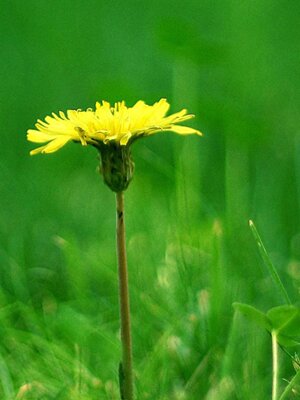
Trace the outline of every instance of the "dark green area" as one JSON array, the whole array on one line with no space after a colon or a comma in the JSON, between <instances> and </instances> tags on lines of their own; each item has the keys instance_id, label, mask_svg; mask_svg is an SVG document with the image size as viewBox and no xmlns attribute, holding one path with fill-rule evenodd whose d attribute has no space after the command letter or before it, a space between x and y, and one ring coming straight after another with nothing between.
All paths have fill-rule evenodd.
<instances>
[{"instance_id":1,"label":"dark green area","mask_svg":"<svg viewBox=\"0 0 300 400\"><path fill-rule=\"evenodd\" d=\"M255 223L293 304L299 301L300 279L300 152L299 119L300 91L299 1L268 0L134 1L119 2L66 0L0 0L0 127L1 131L0 194L0 399L63 399L70 400L118 399L117 379L120 354L115 242L115 197L104 184L96 171L98 161L95 149L70 144L53 155L28 156L34 145L26 142L26 130L33 127L36 119L61 110L93 107L95 102L103 99L113 102L124 99L129 106L141 98L150 104L166 96L175 112L185 107L197 116L190 125L204 131L205 137L181 137L169 132L136 142L132 148L136 168L134 178L126 194L126 212L133 322L134 352L138 400L222 400L258 400L271 398L271 347L269 335L233 312L232 302L250 303L264 312L285 302L260 258L248 225L250 217ZM281 378L291 379L294 373L290 358L281 352Z\"/></svg>"}]
</instances>

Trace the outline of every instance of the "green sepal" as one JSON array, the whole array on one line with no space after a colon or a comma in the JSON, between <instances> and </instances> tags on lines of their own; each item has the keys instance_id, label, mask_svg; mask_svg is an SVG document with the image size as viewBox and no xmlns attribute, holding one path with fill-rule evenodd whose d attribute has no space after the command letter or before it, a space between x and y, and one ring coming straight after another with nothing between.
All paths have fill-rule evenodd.
<instances>
[{"instance_id":1,"label":"green sepal","mask_svg":"<svg viewBox=\"0 0 300 400\"><path fill-rule=\"evenodd\" d=\"M103 177L104 182L109 186L112 191L117 192L121 192L126 190L133 177L134 169L134 163L131 157L131 151L129 145L120 145L119 143L111 142L106 144L100 143L97 147L100 153L101 163L100 171Z\"/></svg>"}]
</instances>

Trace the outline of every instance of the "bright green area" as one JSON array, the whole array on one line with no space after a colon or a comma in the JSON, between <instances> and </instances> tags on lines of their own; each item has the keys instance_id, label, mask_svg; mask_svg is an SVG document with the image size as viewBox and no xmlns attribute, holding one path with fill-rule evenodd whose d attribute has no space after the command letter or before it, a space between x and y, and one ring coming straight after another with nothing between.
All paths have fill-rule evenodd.
<instances>
[{"instance_id":1,"label":"bright green area","mask_svg":"<svg viewBox=\"0 0 300 400\"><path fill-rule=\"evenodd\" d=\"M28 157L33 146L25 141L26 130L33 127L36 120L58 110L93 107L96 100L106 99L112 102L125 99L130 106L139 98L151 103L167 96L173 111L186 107L198 117L190 124L206 133L204 137L180 137L168 132L138 142L132 146L137 172L126 194L126 212L133 326L134 354L138 400L263 400L271 398L271 339L267 332L248 321L231 307L233 302L248 303L265 312L273 307L285 304L285 299L261 259L248 224L250 218L254 221L292 303L299 302L300 278L300 157L299 112L300 96L299 1L267 0L142 1L108 2L101 0L1 1L0 26L0 127L1 131L0 192L0 397L4 400L75 400L118 399L118 365L120 358L119 328L114 227L115 221L114 196L103 184L96 170L98 164L96 150L70 144L55 154ZM280 351L280 392L295 375L290 357ZM299 397L290 390L291 399Z\"/></svg>"}]
</instances>

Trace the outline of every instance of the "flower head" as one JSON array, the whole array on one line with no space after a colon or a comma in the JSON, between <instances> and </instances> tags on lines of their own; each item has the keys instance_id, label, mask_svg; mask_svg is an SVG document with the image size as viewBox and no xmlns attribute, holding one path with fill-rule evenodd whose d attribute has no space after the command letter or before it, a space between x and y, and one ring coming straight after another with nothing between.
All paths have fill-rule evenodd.
<instances>
[{"instance_id":1,"label":"flower head","mask_svg":"<svg viewBox=\"0 0 300 400\"><path fill-rule=\"evenodd\" d=\"M140 137L152 135L158 132L167 131L172 131L181 135L194 134L202 135L199 131L195 129L177 124L194 117L184 109L177 113L166 116L166 114L169 109L169 104L166 99L162 99L151 106L146 104L142 101L138 101L133 107L127 107L124 101L116 103L113 108L108 102L104 101L101 104L97 101L95 110L89 109L85 111L79 110L68 110L66 114L60 110L59 115L46 116L45 121L38 120L36 124L36 130L28 129L27 139L32 142L46 144L31 151L31 155L39 153L51 153L58 150L70 141L80 142L84 146L90 144L98 147L104 144L109 144L113 143L123 146L128 145Z\"/></svg>"},{"instance_id":2,"label":"flower head","mask_svg":"<svg viewBox=\"0 0 300 400\"><path fill-rule=\"evenodd\" d=\"M36 124L36 130L28 129L27 139L32 142L45 144L31 151L31 155L39 153L51 153L58 150L70 141L80 142L84 147L89 144L97 148L101 156L101 171L104 181L113 191L118 192L125 190L128 186L133 176L134 164L131 158L130 144L140 137L149 136L161 131L172 131L181 135L194 134L203 135L198 130L177 124L194 117L184 109L179 112L166 116L170 104L164 98L151 106L147 105L142 101L138 101L133 107L127 107L124 101L116 103L112 108L109 102L96 103L96 109L78 110L68 110L66 114L60 110L59 115L46 116L45 121L38 120Z\"/></svg>"}]
</instances>

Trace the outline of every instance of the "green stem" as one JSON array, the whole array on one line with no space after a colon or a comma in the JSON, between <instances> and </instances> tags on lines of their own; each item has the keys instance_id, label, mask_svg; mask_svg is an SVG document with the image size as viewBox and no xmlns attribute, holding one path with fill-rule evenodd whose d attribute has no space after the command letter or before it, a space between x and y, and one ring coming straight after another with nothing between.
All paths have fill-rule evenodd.
<instances>
[{"instance_id":1,"label":"green stem","mask_svg":"<svg viewBox=\"0 0 300 400\"><path fill-rule=\"evenodd\" d=\"M133 400L133 380L132 351L131 334L130 311L127 264L126 249L125 232L124 209L124 192L117 192L116 195L117 221L116 227L117 247L118 264L119 286L120 315L121 321L121 331L122 353L122 362L120 366L120 391L122 400Z\"/></svg>"},{"instance_id":2,"label":"green stem","mask_svg":"<svg viewBox=\"0 0 300 400\"><path fill-rule=\"evenodd\" d=\"M272 358L273 356L272 363L272 400L277 400L278 392L278 365L279 367L278 360L278 348L277 337L276 332L272 332Z\"/></svg>"}]
</instances>

